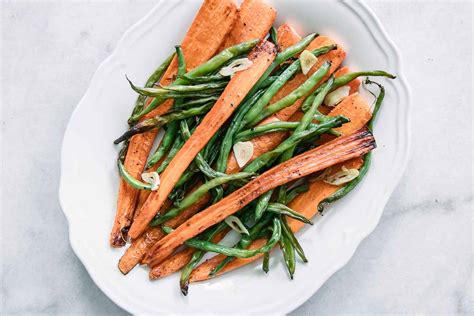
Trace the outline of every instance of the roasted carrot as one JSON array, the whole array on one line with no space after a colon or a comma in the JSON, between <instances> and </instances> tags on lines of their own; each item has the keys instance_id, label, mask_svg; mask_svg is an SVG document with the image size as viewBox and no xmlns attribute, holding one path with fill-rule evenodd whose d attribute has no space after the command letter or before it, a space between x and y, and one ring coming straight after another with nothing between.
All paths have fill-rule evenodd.
<instances>
[{"instance_id":1,"label":"roasted carrot","mask_svg":"<svg viewBox=\"0 0 474 316\"><path fill-rule=\"evenodd\" d=\"M277 30L277 34L278 44L282 50L286 49L288 47L293 45L299 41L301 40L301 36L297 33L295 29L288 24L284 22Z\"/></svg>"},{"instance_id":2,"label":"roasted carrot","mask_svg":"<svg viewBox=\"0 0 474 316\"><path fill-rule=\"evenodd\" d=\"M327 79L327 77L337 69L344 59L346 54L342 48L338 47L338 48L326 54L319 57L316 64L307 75L299 73L291 80L286 83L283 87L272 99L270 103L273 103L283 98L299 86L326 61L331 61L331 67L326 77L322 82ZM263 153L272 149L284 139L287 134L283 132L279 132L277 133L272 133L260 136L252 140L254 151L251 161ZM287 121L301 106L304 99L302 98L297 101L292 105L279 111L273 115L262 121L259 125L263 125L275 121ZM334 44L336 43L329 38L324 36L319 36L314 39L308 47L307 50L313 50L317 48ZM228 160L226 173L231 173L236 172L238 165L234 155L232 152Z\"/></svg>"},{"instance_id":3,"label":"roasted carrot","mask_svg":"<svg viewBox=\"0 0 474 316\"><path fill-rule=\"evenodd\" d=\"M232 30L226 38L220 49L221 50L249 39L258 38L263 38L269 31L276 17L276 10L262 0L244 0L241 5L239 12Z\"/></svg>"},{"instance_id":4,"label":"roasted carrot","mask_svg":"<svg viewBox=\"0 0 474 316\"><path fill-rule=\"evenodd\" d=\"M182 244L187 240L194 237L211 226L223 220L245 206L260 195L279 186L341 162L363 155L375 148L375 141L371 133L366 129L361 129L352 134L343 136L312 150L308 151L274 167L239 189L235 191L217 203L195 215L157 243L157 255L154 259L154 263L159 263L171 254L174 249Z\"/></svg>"},{"instance_id":5,"label":"roasted carrot","mask_svg":"<svg viewBox=\"0 0 474 316\"><path fill-rule=\"evenodd\" d=\"M227 86L218 100L191 136L176 155L162 174L160 186L158 190L151 193L149 197L140 210L140 213L133 223L129 232L129 236L133 239L138 238L145 230L149 223L166 199L181 175L199 152L206 145L209 140L229 117L267 68L274 58L276 53L274 45L267 41L263 41L249 54L249 58L253 63L251 67L235 74L229 82Z\"/></svg>"},{"instance_id":6,"label":"roasted carrot","mask_svg":"<svg viewBox=\"0 0 474 316\"><path fill-rule=\"evenodd\" d=\"M144 255L150 248L153 245L164 236L164 234L160 227L151 227L137 239L133 241L132 245L129 247L119 261L118 266L120 271L124 274L126 274L130 271L142 260ZM177 227L204 207L210 200L211 196L208 194L197 202L185 210L177 217L170 220L163 224L172 228Z\"/></svg>"},{"instance_id":7,"label":"roasted carrot","mask_svg":"<svg viewBox=\"0 0 474 316\"><path fill-rule=\"evenodd\" d=\"M329 114L329 116L335 116L343 113L352 121L341 126L345 129L338 128L340 132L350 133L359 129L368 123L371 117L370 107L365 100L356 93L346 98L333 110ZM322 181L317 181L310 184L308 191L301 194L291 202L289 206L296 211L307 218L312 218L317 212L317 207L320 201L338 190L341 186L336 186L330 185ZM221 255L217 255L197 267L191 276L190 282L194 282L209 279L209 273L226 257ZM259 259L261 255L246 259L239 258L228 263L218 274L219 275L237 268ZM362 159L358 157L332 168L334 173L340 170L340 166L344 165L348 168L359 168L362 164ZM288 219L293 232L297 231L304 225L301 223L292 219ZM265 240L256 240L250 247L250 249L260 248L265 242Z\"/></svg>"},{"instance_id":8,"label":"roasted carrot","mask_svg":"<svg viewBox=\"0 0 474 316\"><path fill-rule=\"evenodd\" d=\"M186 58L187 66L191 69L206 61L215 54L234 24L237 14L237 6L233 0L205 0L189 29L181 45ZM120 247L125 244L124 239L128 228L130 227L138 195L138 190L133 188L121 179L119 187L117 206L117 210L110 238L110 244L114 247ZM146 161L158 131L150 131L145 133L133 136L130 141L124 164L126 169L133 177L138 178L143 171ZM164 85L170 84L177 69L177 60L175 57L160 83ZM172 105L172 101L170 99L144 117L143 119L166 113ZM147 105L152 101L149 99L146 104Z\"/></svg>"}]
</instances>

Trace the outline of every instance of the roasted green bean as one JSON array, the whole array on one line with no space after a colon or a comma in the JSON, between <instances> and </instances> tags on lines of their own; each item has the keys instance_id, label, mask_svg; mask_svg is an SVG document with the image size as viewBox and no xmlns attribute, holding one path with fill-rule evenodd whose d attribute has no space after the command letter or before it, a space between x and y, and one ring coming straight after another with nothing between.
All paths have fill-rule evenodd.
<instances>
[{"instance_id":1,"label":"roasted green bean","mask_svg":"<svg viewBox=\"0 0 474 316\"><path fill-rule=\"evenodd\" d=\"M209 111L212 107L214 103L211 102L198 107L182 110L175 111L171 111L163 115L150 118L138 123L135 125L114 141L115 144L122 142L136 134L143 133L150 130L162 127L164 125L174 121L182 120L186 118L195 116L203 114Z\"/></svg>"},{"instance_id":2,"label":"roasted green bean","mask_svg":"<svg viewBox=\"0 0 474 316\"><path fill-rule=\"evenodd\" d=\"M254 117L249 117L247 126L253 126L264 119L286 107L290 106L300 98L308 94L323 78L328 72L330 68L331 63L327 61L316 71L301 85L289 94L278 101L270 105L258 112L256 114ZM298 61L294 62L297 63Z\"/></svg>"},{"instance_id":3,"label":"roasted green bean","mask_svg":"<svg viewBox=\"0 0 474 316\"><path fill-rule=\"evenodd\" d=\"M187 73L186 76L190 78L198 77L207 75L218 69L226 62L236 56L244 54L250 51L259 41L258 39L254 39L236 45L225 49L221 52L206 62L195 68ZM154 99L149 105L137 114L132 117L130 121L134 122L136 121L153 110L159 105L164 102L168 98L160 97ZM187 79L178 78L171 84L178 85L185 84Z\"/></svg>"}]
</instances>

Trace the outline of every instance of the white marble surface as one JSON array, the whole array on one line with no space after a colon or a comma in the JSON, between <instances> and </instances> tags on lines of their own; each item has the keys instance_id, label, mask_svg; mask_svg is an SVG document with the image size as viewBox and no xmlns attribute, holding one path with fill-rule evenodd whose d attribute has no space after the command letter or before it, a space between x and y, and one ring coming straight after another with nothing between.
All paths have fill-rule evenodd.
<instances>
[{"instance_id":1,"label":"white marble surface","mask_svg":"<svg viewBox=\"0 0 474 316\"><path fill-rule=\"evenodd\" d=\"M314 296L293 314L300 315L314 313L323 315L408 313L473 314L472 289L472 57L472 2L445 3L439 2L403 3L389 2L369 2L370 6L382 20L387 30L401 50L405 63L405 71L413 92L413 139L412 154L405 176L387 205L379 226L361 245L351 261L331 278ZM2 181L1 254L2 300L0 312L4 314L74 314L81 315L126 314L105 296L94 284L69 246L66 221L60 209L57 197L61 140L70 114L86 89L93 73L102 60L110 54L122 33L153 6L153 1L1 1L1 61Z\"/></svg>"}]
</instances>

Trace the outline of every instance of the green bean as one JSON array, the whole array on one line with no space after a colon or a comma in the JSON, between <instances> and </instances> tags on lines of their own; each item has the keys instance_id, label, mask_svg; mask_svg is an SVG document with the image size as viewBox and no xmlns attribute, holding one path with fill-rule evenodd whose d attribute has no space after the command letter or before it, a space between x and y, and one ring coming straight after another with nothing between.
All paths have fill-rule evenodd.
<instances>
[{"instance_id":1,"label":"green bean","mask_svg":"<svg viewBox=\"0 0 474 316\"><path fill-rule=\"evenodd\" d=\"M242 249L234 248L217 244L207 241L194 239L190 239L185 242L185 244L191 247L195 248L209 252L213 252L221 254L228 256L240 258L249 258L261 253L267 252L271 250L274 246L281 238L281 224L278 219L274 219L273 224L273 231L271 236L269 240L262 247L255 249Z\"/></svg>"},{"instance_id":2,"label":"green bean","mask_svg":"<svg viewBox=\"0 0 474 316\"><path fill-rule=\"evenodd\" d=\"M258 39L253 39L255 40L250 40L225 49L221 52L204 63L190 71L185 75L191 78L203 76L207 75L211 73L222 66L226 62L236 56L249 52L259 41ZM168 98L160 97L154 99L148 106L139 113L135 115L131 118L132 122L136 121L145 115L153 110L159 105L164 102ZM186 83L186 79L178 78L171 85L178 85Z\"/></svg>"},{"instance_id":3,"label":"green bean","mask_svg":"<svg viewBox=\"0 0 474 316\"><path fill-rule=\"evenodd\" d=\"M364 156L364 161L359 171L359 175L354 179L328 197L324 199L319 203L318 208L318 212L322 213L326 205L338 200L342 198L351 192L362 180L366 175L370 167L372 153L370 152ZM374 130L373 129L373 124L377 116L385 96L385 90L383 86L377 83L372 81L367 78L365 82L376 84L380 88L380 92L376 100L371 120L368 122L367 126L370 131Z\"/></svg>"},{"instance_id":4,"label":"green bean","mask_svg":"<svg viewBox=\"0 0 474 316\"><path fill-rule=\"evenodd\" d=\"M242 172L223 176L211 180L203 184L183 199L179 205L169 210L164 214L160 214L149 224L152 226L156 226L165 222L170 219L175 217L202 197L213 188L226 183L236 180L250 178L253 174L251 173Z\"/></svg>"},{"instance_id":5,"label":"green bean","mask_svg":"<svg viewBox=\"0 0 474 316\"><path fill-rule=\"evenodd\" d=\"M131 175L128 173L120 159L118 159L118 165L119 173L124 180L132 187L136 189L143 190L152 190L152 186L150 184L144 183L136 179Z\"/></svg>"},{"instance_id":6,"label":"green bean","mask_svg":"<svg viewBox=\"0 0 474 316\"><path fill-rule=\"evenodd\" d=\"M228 76L224 76L220 74L216 74L204 76L190 77L189 75L185 74L177 77L179 78L177 79L183 79L190 83L194 84L197 83L207 83L217 81L227 80L229 78Z\"/></svg>"},{"instance_id":7,"label":"green bean","mask_svg":"<svg viewBox=\"0 0 474 316\"><path fill-rule=\"evenodd\" d=\"M309 189L309 187L307 183L305 183L301 185L294 188L288 192L286 197L286 201L287 205L289 203L300 194L308 191Z\"/></svg>"},{"instance_id":8,"label":"green bean","mask_svg":"<svg viewBox=\"0 0 474 316\"><path fill-rule=\"evenodd\" d=\"M187 70L186 67L186 63L185 59L184 54L180 45L176 45L175 48L178 64L177 74L178 76L183 75L185 74Z\"/></svg>"},{"instance_id":9,"label":"green bean","mask_svg":"<svg viewBox=\"0 0 474 316\"><path fill-rule=\"evenodd\" d=\"M239 249L245 249L250 245L253 240L257 239L260 233L267 224L273 219L273 215L269 215L256 222L253 227L249 228L249 235L242 234L240 240L235 247ZM226 266L229 262L233 261L237 257L228 256L215 267L209 274L211 277L215 275Z\"/></svg>"},{"instance_id":10,"label":"green bean","mask_svg":"<svg viewBox=\"0 0 474 316\"><path fill-rule=\"evenodd\" d=\"M269 271L269 258L270 260L269 252L265 252L267 253L264 253L263 259L262 268L265 273L268 273Z\"/></svg>"},{"instance_id":11,"label":"green bean","mask_svg":"<svg viewBox=\"0 0 474 316\"><path fill-rule=\"evenodd\" d=\"M308 262L308 260L306 256L302 247L290 227L286 218L282 217L281 219L282 223L282 231L293 245L294 248L296 252L303 262Z\"/></svg>"},{"instance_id":12,"label":"green bean","mask_svg":"<svg viewBox=\"0 0 474 316\"><path fill-rule=\"evenodd\" d=\"M234 135L236 134L240 126L240 123L243 117L251 107L256 100L265 92L263 91L259 91L249 98L240 105L236 113L232 119L222 141L217 160L216 165L216 170L221 172L225 172L227 165L227 161L229 156L232 149Z\"/></svg>"},{"instance_id":13,"label":"green bean","mask_svg":"<svg viewBox=\"0 0 474 316\"><path fill-rule=\"evenodd\" d=\"M264 134L276 132L294 130L299 124L299 122L276 121L262 125L259 125L255 127L245 130L237 134L233 143L247 141L256 137L260 136ZM315 128L316 124L310 124Z\"/></svg>"},{"instance_id":14,"label":"green bean","mask_svg":"<svg viewBox=\"0 0 474 316\"><path fill-rule=\"evenodd\" d=\"M259 125L243 131L238 133L235 137L234 143L246 141L255 138L264 134L283 131L288 131L296 129L300 122L298 121L295 122L291 121L275 121L263 125ZM315 128L317 124L312 123L310 126ZM315 117L315 119L320 119L320 117ZM339 134L335 136L340 136Z\"/></svg>"},{"instance_id":15,"label":"green bean","mask_svg":"<svg viewBox=\"0 0 474 316\"><path fill-rule=\"evenodd\" d=\"M171 148L170 149L166 158L157 169L157 172L160 173L164 171L164 170L168 165L174 157L184 144L184 143L183 139L179 136L177 136Z\"/></svg>"},{"instance_id":16,"label":"green bean","mask_svg":"<svg viewBox=\"0 0 474 316\"><path fill-rule=\"evenodd\" d=\"M264 89L269 87L274 82L278 79L278 76L269 76L263 81L262 82L260 86L260 89Z\"/></svg>"},{"instance_id":17,"label":"green bean","mask_svg":"<svg viewBox=\"0 0 474 316\"><path fill-rule=\"evenodd\" d=\"M211 109L214 103L208 103L199 107L176 111L171 111L163 115L150 118L138 123L135 125L114 141L114 144L117 144L131 137L136 134L143 133L152 129L156 129L161 127L164 125L174 121L182 120L186 118L206 113Z\"/></svg>"},{"instance_id":18,"label":"green bean","mask_svg":"<svg viewBox=\"0 0 474 316\"><path fill-rule=\"evenodd\" d=\"M175 54L173 53L152 73L145 84L145 87L152 87L155 83L159 81L168 67L172 60ZM130 122L131 118L142 110L145 104L147 97L139 95L136 101L129 120ZM127 140L123 145L121 150L119 154L119 159L123 162L127 153L129 143ZM132 125L131 121L129 125Z\"/></svg>"},{"instance_id":19,"label":"green bean","mask_svg":"<svg viewBox=\"0 0 474 316\"><path fill-rule=\"evenodd\" d=\"M270 37L271 41L276 45L274 46L278 46L278 44L277 29L273 26L272 26L269 32Z\"/></svg>"},{"instance_id":20,"label":"green bean","mask_svg":"<svg viewBox=\"0 0 474 316\"><path fill-rule=\"evenodd\" d=\"M223 177L227 176L227 174L213 170L206 161L201 153L198 153L195 158L194 160L200 171L208 177L210 178ZM183 121L180 121L181 132L185 140L186 141L191 135L189 129L185 120L181 120Z\"/></svg>"},{"instance_id":21,"label":"green bean","mask_svg":"<svg viewBox=\"0 0 474 316\"><path fill-rule=\"evenodd\" d=\"M189 278L191 273L201 260L206 252L200 250L196 250L193 255L190 261L182 270L180 278L180 287L182 294L186 296L188 292L189 282ZM202 236L204 240L210 241L215 237L217 233L221 232L228 225L224 222L222 222L208 229Z\"/></svg>"},{"instance_id":22,"label":"green bean","mask_svg":"<svg viewBox=\"0 0 474 316\"><path fill-rule=\"evenodd\" d=\"M333 86L332 90L334 90L345 85L349 83L353 80L360 76L379 76L386 77L390 79L394 79L397 77L393 75L384 71L378 70L373 71L363 71L350 73L336 78ZM313 101L311 99L302 106L302 109L305 113ZM324 86L321 86L313 93L312 98L324 88Z\"/></svg>"},{"instance_id":23,"label":"green bean","mask_svg":"<svg viewBox=\"0 0 474 316\"><path fill-rule=\"evenodd\" d=\"M319 124L315 127L310 129L293 134L281 143L274 149L261 155L254 160L244 168L244 172L255 172L272 161L274 159L288 149L299 143L299 142L307 137L314 136L325 132L332 128L338 127L345 123L349 122L349 120L343 116L335 116L337 117L332 117L328 120Z\"/></svg>"},{"instance_id":24,"label":"green bean","mask_svg":"<svg viewBox=\"0 0 474 316\"><path fill-rule=\"evenodd\" d=\"M293 245L290 241L286 235L282 234L280 239L279 242L281 250L282 251L285 263L286 266L291 279L293 279L293 278L295 271L295 250Z\"/></svg>"},{"instance_id":25,"label":"green bean","mask_svg":"<svg viewBox=\"0 0 474 316\"><path fill-rule=\"evenodd\" d=\"M156 82L159 82L165 72L166 71L175 55L175 53L173 53L153 72L146 82L144 86L148 88L153 87ZM142 110L145 104L146 98L147 97L139 95L136 102L133 110L131 116L132 117L141 111L143 111Z\"/></svg>"},{"instance_id":26,"label":"green bean","mask_svg":"<svg viewBox=\"0 0 474 316\"><path fill-rule=\"evenodd\" d=\"M167 128L163 136L163 138L160 145L155 152L150 158L146 165L145 169L149 169L154 166L157 162L163 158L170 148L176 135L176 133L178 129L178 125L177 121L174 121L167 124Z\"/></svg>"},{"instance_id":27,"label":"green bean","mask_svg":"<svg viewBox=\"0 0 474 316\"><path fill-rule=\"evenodd\" d=\"M247 113L244 117L240 125L241 129L245 127L250 123L253 122L253 119L258 116L273 97L285 84L300 68L300 63L294 62L273 82L265 92L252 107Z\"/></svg>"},{"instance_id":28,"label":"green bean","mask_svg":"<svg viewBox=\"0 0 474 316\"><path fill-rule=\"evenodd\" d=\"M215 95L210 95L212 96L208 96L201 98L194 99L187 101L187 100L181 104L178 105L176 104L173 105L173 110L180 110L192 108L196 106L198 106L212 102L215 103L219 98L219 96Z\"/></svg>"},{"instance_id":29,"label":"green bean","mask_svg":"<svg viewBox=\"0 0 474 316\"><path fill-rule=\"evenodd\" d=\"M367 78L366 77L365 84L374 84L378 86L380 90L379 95L376 100L370 121L367 124L367 128L371 131L373 131L373 125L375 120L378 115L380 109L385 96L385 88L380 84L376 82L372 81Z\"/></svg>"},{"instance_id":30,"label":"green bean","mask_svg":"<svg viewBox=\"0 0 474 316\"><path fill-rule=\"evenodd\" d=\"M127 78L130 85L133 90L141 95L149 97L162 97L167 98L188 97L192 97L204 95L208 95L212 93L218 92L223 90L227 84L227 82L206 83L193 85L178 85L160 86L157 88L151 88L139 87L135 85Z\"/></svg>"},{"instance_id":31,"label":"green bean","mask_svg":"<svg viewBox=\"0 0 474 316\"><path fill-rule=\"evenodd\" d=\"M262 195L257 199L257 204L255 208L255 219L258 220L262 217L263 213L267 210L269 202L273 193L273 190L269 190L271 191L268 191Z\"/></svg>"},{"instance_id":32,"label":"green bean","mask_svg":"<svg viewBox=\"0 0 474 316\"><path fill-rule=\"evenodd\" d=\"M178 188L182 186L192 178L196 173L195 171L191 170L192 168L193 167L189 168L181 175L181 176L177 183L176 182L175 188Z\"/></svg>"},{"instance_id":33,"label":"green bean","mask_svg":"<svg viewBox=\"0 0 474 316\"><path fill-rule=\"evenodd\" d=\"M287 206L283 204L273 202L275 203L269 203L268 207L267 208L267 212L270 212L281 215L285 215L292 218L307 224L313 225L313 222L305 217L299 213L293 210Z\"/></svg>"},{"instance_id":34,"label":"green bean","mask_svg":"<svg viewBox=\"0 0 474 316\"><path fill-rule=\"evenodd\" d=\"M306 95L313 89L315 85L319 83L328 72L330 68L331 63L327 61L315 72L301 85L289 94L278 101L268 106L261 111L257 113L257 115L249 119L247 126L253 126L262 120L271 115L286 107L290 106L300 98Z\"/></svg>"}]
</instances>

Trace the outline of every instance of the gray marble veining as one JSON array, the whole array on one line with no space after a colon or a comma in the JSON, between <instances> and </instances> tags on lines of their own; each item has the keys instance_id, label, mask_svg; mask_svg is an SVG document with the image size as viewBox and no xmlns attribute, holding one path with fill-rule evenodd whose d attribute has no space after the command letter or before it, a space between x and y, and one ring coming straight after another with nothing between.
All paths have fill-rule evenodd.
<instances>
[{"instance_id":1,"label":"gray marble veining","mask_svg":"<svg viewBox=\"0 0 474 316\"><path fill-rule=\"evenodd\" d=\"M369 314L406 313L472 314L472 223L472 2L422 2L418 3L370 2L370 7L375 11L396 43L401 49L407 78L412 87L413 101L413 134L411 159L403 179L388 203L380 223L372 234L363 242L349 263L332 277L311 299L292 314L297 315ZM69 246L67 223L60 209L57 197L61 140L70 114L86 89L95 69L111 52L122 33L153 6L153 1L52 1L3 1L1 13L1 119L2 123L1 240L1 314L70 314L81 315L126 314L97 288Z\"/></svg>"}]
</instances>

